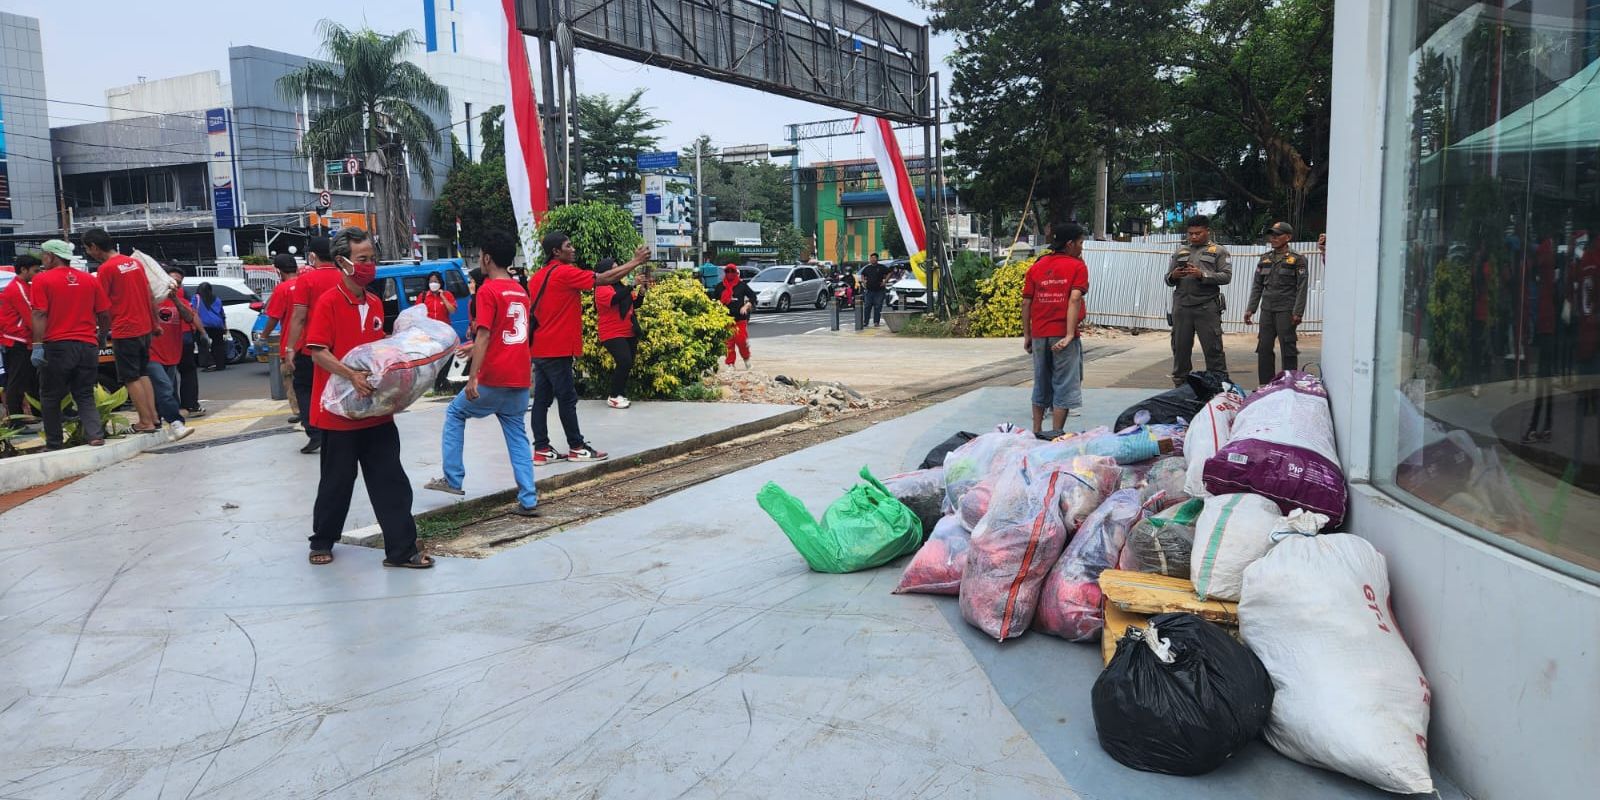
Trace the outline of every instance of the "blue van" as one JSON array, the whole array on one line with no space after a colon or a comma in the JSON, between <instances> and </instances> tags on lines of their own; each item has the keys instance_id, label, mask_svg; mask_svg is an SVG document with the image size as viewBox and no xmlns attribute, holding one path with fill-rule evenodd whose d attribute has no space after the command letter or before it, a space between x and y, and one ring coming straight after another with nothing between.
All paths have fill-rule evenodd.
<instances>
[{"instance_id":1,"label":"blue van","mask_svg":"<svg viewBox=\"0 0 1600 800\"><path fill-rule=\"evenodd\" d=\"M384 263L379 265L375 279L368 290L383 300L385 332L392 332L394 320L403 311L412 306L427 289L428 276L435 271L443 275L444 289L457 298L457 307L450 321L458 336L465 340L470 326L469 301L471 292L467 272L461 259L445 259L433 261ZM252 353L258 361L266 362L269 351L255 344L257 337L265 328L267 316L263 313L257 320L252 336ZM280 323L269 343L269 347L276 347L282 327Z\"/></svg>"}]
</instances>

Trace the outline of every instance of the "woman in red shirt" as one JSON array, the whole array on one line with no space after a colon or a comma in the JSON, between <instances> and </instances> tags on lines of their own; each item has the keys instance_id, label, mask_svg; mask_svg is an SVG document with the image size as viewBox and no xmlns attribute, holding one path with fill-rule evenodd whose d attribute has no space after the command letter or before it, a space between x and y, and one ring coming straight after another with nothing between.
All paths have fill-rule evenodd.
<instances>
[{"instance_id":1,"label":"woman in red shirt","mask_svg":"<svg viewBox=\"0 0 1600 800\"><path fill-rule=\"evenodd\" d=\"M457 301L453 294L443 288L443 282L442 273L434 272L428 276L428 289L414 299L414 303L420 303L426 306L428 317L447 324L451 324L451 317L457 308Z\"/></svg>"},{"instance_id":2,"label":"woman in red shirt","mask_svg":"<svg viewBox=\"0 0 1600 800\"><path fill-rule=\"evenodd\" d=\"M607 401L611 408L624 409L632 405L625 395L627 384L635 358L639 331L636 313L637 305L643 298L644 286L634 289L619 285L596 285L594 295L597 317L598 338L602 347L610 353L614 361ZM603 258L596 264L595 271L602 273L615 267L615 259Z\"/></svg>"}]
</instances>

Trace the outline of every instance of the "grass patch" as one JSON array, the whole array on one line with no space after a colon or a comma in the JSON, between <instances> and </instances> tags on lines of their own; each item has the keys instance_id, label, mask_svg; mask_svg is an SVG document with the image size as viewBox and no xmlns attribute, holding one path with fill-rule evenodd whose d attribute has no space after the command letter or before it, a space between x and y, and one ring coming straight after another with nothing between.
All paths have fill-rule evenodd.
<instances>
[{"instance_id":1,"label":"grass patch","mask_svg":"<svg viewBox=\"0 0 1600 800\"><path fill-rule=\"evenodd\" d=\"M720 388L711 387L699 382L695 382L681 387L674 393L674 399L679 401L694 402L717 402L723 397Z\"/></svg>"},{"instance_id":2,"label":"grass patch","mask_svg":"<svg viewBox=\"0 0 1600 800\"><path fill-rule=\"evenodd\" d=\"M448 509L443 509L415 517L419 540L449 536L453 536L466 526L479 521L484 517L484 510L471 504L459 504Z\"/></svg>"},{"instance_id":3,"label":"grass patch","mask_svg":"<svg viewBox=\"0 0 1600 800\"><path fill-rule=\"evenodd\" d=\"M910 318L898 335L926 338L956 338L969 336L968 323L965 317L959 316L948 319L943 319L933 314L924 313Z\"/></svg>"}]
</instances>

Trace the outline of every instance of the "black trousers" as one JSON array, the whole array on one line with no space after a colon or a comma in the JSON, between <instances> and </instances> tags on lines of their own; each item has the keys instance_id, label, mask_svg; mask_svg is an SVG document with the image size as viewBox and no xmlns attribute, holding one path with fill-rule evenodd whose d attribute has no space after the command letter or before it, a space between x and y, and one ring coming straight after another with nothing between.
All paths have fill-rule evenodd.
<instances>
[{"instance_id":1,"label":"black trousers","mask_svg":"<svg viewBox=\"0 0 1600 800\"><path fill-rule=\"evenodd\" d=\"M228 363L227 352L227 346L229 339L229 335L226 329L207 327L206 331L212 343L208 351L202 353L202 366L213 367L218 370L225 369Z\"/></svg>"},{"instance_id":2,"label":"black trousers","mask_svg":"<svg viewBox=\"0 0 1600 800\"><path fill-rule=\"evenodd\" d=\"M58 447L63 445L62 400L70 394L76 404L84 442L104 438L104 432L96 405L94 390L97 382L99 350L95 345L74 341L46 342L44 348L46 363L40 371L42 417L47 446Z\"/></svg>"},{"instance_id":3,"label":"black trousers","mask_svg":"<svg viewBox=\"0 0 1600 800\"><path fill-rule=\"evenodd\" d=\"M1275 369L1274 346L1275 341L1282 354L1282 371L1298 369L1297 333L1292 311L1270 311L1262 309L1260 313L1257 351L1259 384L1264 386L1279 374Z\"/></svg>"},{"instance_id":4,"label":"black trousers","mask_svg":"<svg viewBox=\"0 0 1600 800\"><path fill-rule=\"evenodd\" d=\"M296 352L293 361L293 369L292 384L305 430L310 441L322 441L322 432L311 425L311 401L314 364L310 356Z\"/></svg>"},{"instance_id":5,"label":"black trousers","mask_svg":"<svg viewBox=\"0 0 1600 800\"><path fill-rule=\"evenodd\" d=\"M323 446L320 456L320 478L313 516L313 532L309 539L312 551L329 551L341 536L348 514L358 468L383 534L386 561L407 561L417 553L417 531L412 512L412 490L400 459L400 441L397 426L391 421L382 425L353 431L323 431Z\"/></svg>"},{"instance_id":6,"label":"black trousers","mask_svg":"<svg viewBox=\"0 0 1600 800\"><path fill-rule=\"evenodd\" d=\"M1194 339L1198 334L1208 371L1227 373L1226 356L1223 344L1220 301L1211 301L1199 305L1189 306L1178 304L1173 307L1171 341L1174 359L1172 377L1174 385L1181 385L1192 370L1192 355Z\"/></svg>"},{"instance_id":7,"label":"black trousers","mask_svg":"<svg viewBox=\"0 0 1600 800\"><path fill-rule=\"evenodd\" d=\"M192 332L185 332L181 359L177 367L179 375L179 403L181 408L188 411L199 411L198 370L196 352L196 341Z\"/></svg>"},{"instance_id":8,"label":"black trousers","mask_svg":"<svg viewBox=\"0 0 1600 800\"><path fill-rule=\"evenodd\" d=\"M28 345L12 344L5 347L5 359L6 383L4 391L6 413L13 415L25 414L32 415L33 411L26 403L24 395L31 395L36 399L40 398L37 372L31 362L31 349Z\"/></svg>"},{"instance_id":9,"label":"black trousers","mask_svg":"<svg viewBox=\"0 0 1600 800\"><path fill-rule=\"evenodd\" d=\"M602 341L602 345L611 355L615 365L610 376L610 380L608 397L625 397L627 385L635 359L636 341L631 337L621 337Z\"/></svg>"},{"instance_id":10,"label":"black trousers","mask_svg":"<svg viewBox=\"0 0 1600 800\"><path fill-rule=\"evenodd\" d=\"M585 441L580 431L576 409L578 398L575 385L574 361L572 357L536 358L532 360L534 385L533 406L530 413L535 449L550 447L549 429L547 416L550 405L558 403L558 415L570 449L584 446Z\"/></svg>"}]
</instances>

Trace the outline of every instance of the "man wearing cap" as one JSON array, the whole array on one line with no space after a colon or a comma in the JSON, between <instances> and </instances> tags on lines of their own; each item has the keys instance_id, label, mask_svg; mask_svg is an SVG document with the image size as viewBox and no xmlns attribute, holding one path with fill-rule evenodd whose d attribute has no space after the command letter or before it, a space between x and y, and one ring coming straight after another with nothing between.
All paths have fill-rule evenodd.
<instances>
[{"instance_id":1,"label":"man wearing cap","mask_svg":"<svg viewBox=\"0 0 1600 800\"><path fill-rule=\"evenodd\" d=\"M1295 232L1288 223L1279 221L1270 226L1267 237L1272 249L1261 257L1256 268L1251 294L1244 317L1245 325L1254 324L1253 318L1258 306L1262 315L1256 351L1258 356L1258 377L1261 386L1269 383L1277 373L1274 369L1274 340L1281 348L1282 371L1298 369L1298 357L1296 329L1303 316L1307 297L1309 268L1306 258L1287 247Z\"/></svg>"},{"instance_id":2,"label":"man wearing cap","mask_svg":"<svg viewBox=\"0 0 1600 800\"><path fill-rule=\"evenodd\" d=\"M95 277L111 303L111 340L117 378L126 389L137 416L135 433L153 433L160 429L152 381L146 375L152 337L161 335L157 309L159 304L152 301L151 288L141 263L117 251L107 231L93 227L84 233L82 242L86 255L99 264Z\"/></svg>"},{"instance_id":3,"label":"man wearing cap","mask_svg":"<svg viewBox=\"0 0 1600 800\"><path fill-rule=\"evenodd\" d=\"M1208 371L1227 374L1226 356L1223 344L1221 318L1225 303L1220 287L1230 283L1232 275L1228 250L1212 242L1209 216L1197 215L1187 219L1187 242L1179 247L1172 256L1165 283L1174 288L1171 322L1171 342L1174 360L1171 378L1175 386L1183 385L1192 368L1192 353L1195 336L1199 336Z\"/></svg>"},{"instance_id":4,"label":"man wearing cap","mask_svg":"<svg viewBox=\"0 0 1600 800\"><path fill-rule=\"evenodd\" d=\"M84 440L92 446L104 445L104 430L94 401L101 332L111 327L111 302L94 276L69 266L74 247L66 241L54 238L41 244L43 271L33 280L32 315L33 342L31 362L40 372L42 413L47 451L63 448L62 401L70 393L77 407Z\"/></svg>"}]
</instances>

